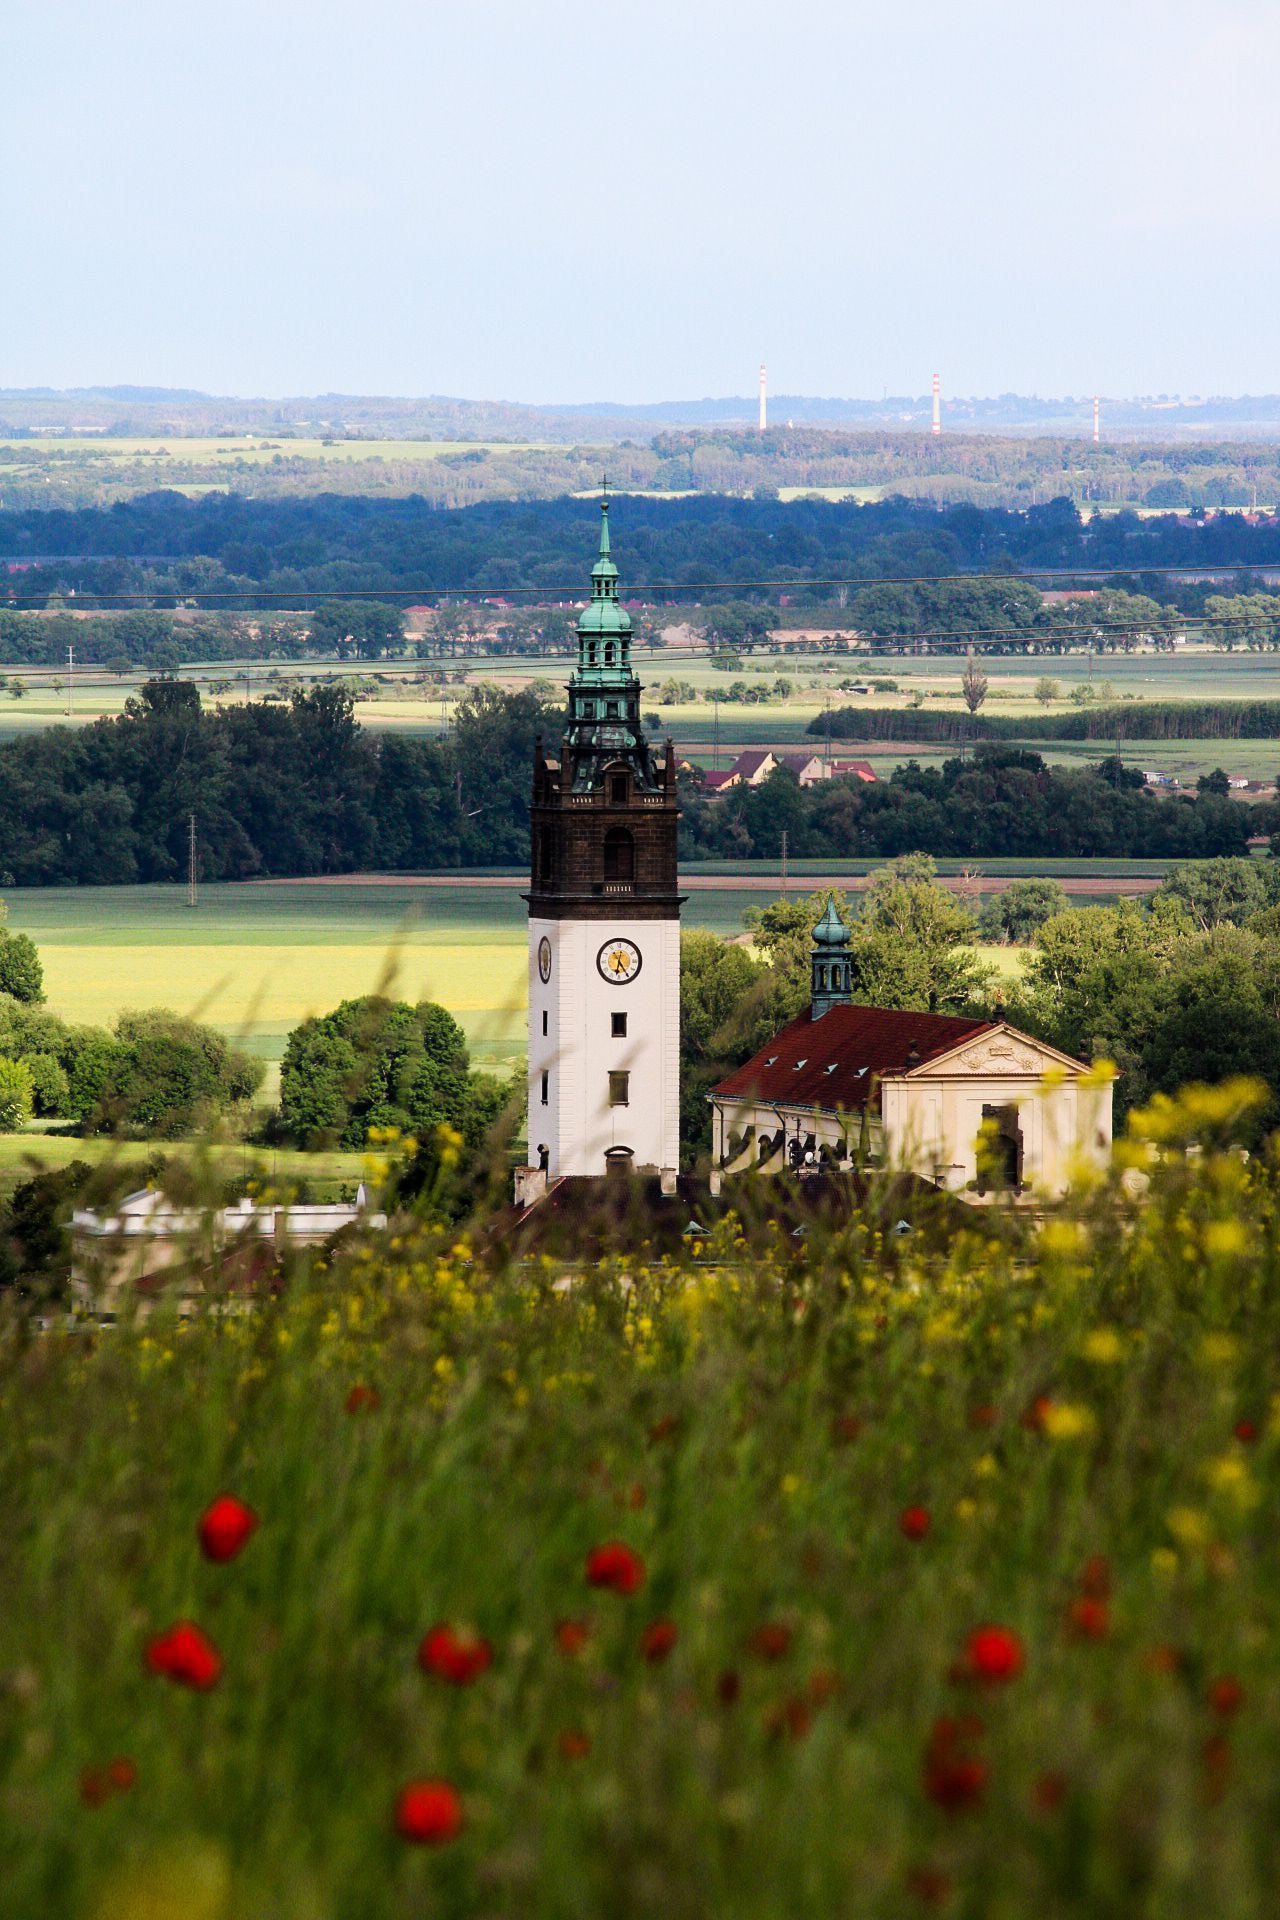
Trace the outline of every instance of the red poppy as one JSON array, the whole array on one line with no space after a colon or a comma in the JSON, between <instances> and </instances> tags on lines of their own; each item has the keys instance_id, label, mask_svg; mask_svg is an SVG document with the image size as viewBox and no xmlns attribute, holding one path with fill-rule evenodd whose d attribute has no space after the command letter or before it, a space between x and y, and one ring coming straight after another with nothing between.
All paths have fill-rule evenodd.
<instances>
[{"instance_id":1,"label":"red poppy","mask_svg":"<svg viewBox=\"0 0 1280 1920\"><path fill-rule=\"evenodd\" d=\"M438 1623L425 1635L418 1649L418 1663L422 1670L455 1686L466 1686L478 1679L492 1663L492 1646L486 1639L467 1630L458 1630L445 1623Z\"/></svg>"},{"instance_id":2,"label":"red poppy","mask_svg":"<svg viewBox=\"0 0 1280 1920\"><path fill-rule=\"evenodd\" d=\"M446 1844L456 1838L463 1824L463 1809L460 1796L449 1782L437 1779L413 1781L402 1789L397 1799L395 1811L395 1825L401 1836L410 1842L431 1846Z\"/></svg>"},{"instance_id":3,"label":"red poppy","mask_svg":"<svg viewBox=\"0 0 1280 1920\"><path fill-rule=\"evenodd\" d=\"M675 1623L668 1619L659 1619L646 1626L641 1636L640 1647L646 1661L657 1663L665 1660L677 1644L678 1632Z\"/></svg>"},{"instance_id":4,"label":"red poppy","mask_svg":"<svg viewBox=\"0 0 1280 1920\"><path fill-rule=\"evenodd\" d=\"M725 1669L718 1676L716 1686L717 1699L722 1706L731 1707L736 1703L740 1695L741 1687L740 1677L734 1669Z\"/></svg>"},{"instance_id":5,"label":"red poppy","mask_svg":"<svg viewBox=\"0 0 1280 1920\"><path fill-rule=\"evenodd\" d=\"M200 1520L198 1531L201 1547L206 1557L215 1562L228 1562L236 1557L259 1525L259 1519L254 1510L234 1496L222 1495L213 1501Z\"/></svg>"},{"instance_id":6,"label":"red poppy","mask_svg":"<svg viewBox=\"0 0 1280 1920\"><path fill-rule=\"evenodd\" d=\"M1169 1675L1178 1673L1182 1665L1182 1654L1176 1647L1166 1644L1159 1644L1150 1650L1145 1657L1145 1662L1152 1672Z\"/></svg>"},{"instance_id":7,"label":"red poppy","mask_svg":"<svg viewBox=\"0 0 1280 1920\"><path fill-rule=\"evenodd\" d=\"M1203 1791L1206 1802L1210 1805L1217 1805L1224 1795L1229 1779L1231 1768L1231 1753L1229 1743L1223 1735L1211 1735L1203 1744L1202 1755L1205 1772Z\"/></svg>"},{"instance_id":8,"label":"red poppy","mask_svg":"<svg viewBox=\"0 0 1280 1920\"><path fill-rule=\"evenodd\" d=\"M812 1714L809 1704L802 1699L793 1697L770 1709L766 1716L765 1729L770 1738L788 1737L797 1740L804 1738L809 1731L812 1723Z\"/></svg>"},{"instance_id":9,"label":"red poppy","mask_svg":"<svg viewBox=\"0 0 1280 1920\"><path fill-rule=\"evenodd\" d=\"M650 1427L649 1436L651 1442L656 1443L669 1438L676 1430L677 1423L674 1416L669 1414L663 1416Z\"/></svg>"},{"instance_id":10,"label":"red poppy","mask_svg":"<svg viewBox=\"0 0 1280 1920\"><path fill-rule=\"evenodd\" d=\"M646 1572L643 1560L625 1542L609 1541L595 1548L589 1553L586 1563L586 1578L591 1585L612 1590L623 1595L633 1594L644 1584Z\"/></svg>"},{"instance_id":11,"label":"red poppy","mask_svg":"<svg viewBox=\"0 0 1280 1920\"><path fill-rule=\"evenodd\" d=\"M110 1793L110 1784L102 1772L96 1769L86 1769L80 1774L79 1785L79 1793L82 1803L94 1810L104 1804Z\"/></svg>"},{"instance_id":12,"label":"red poppy","mask_svg":"<svg viewBox=\"0 0 1280 1920\"><path fill-rule=\"evenodd\" d=\"M789 1626L779 1621L770 1621L764 1623L752 1633L749 1644L752 1652L758 1657L766 1661L773 1662L783 1658L789 1650L793 1635Z\"/></svg>"},{"instance_id":13,"label":"red poppy","mask_svg":"<svg viewBox=\"0 0 1280 1920\"><path fill-rule=\"evenodd\" d=\"M929 1532L931 1525L931 1517L929 1511L921 1506L910 1506L901 1513L899 1520L900 1530L907 1539L916 1542L923 1540Z\"/></svg>"},{"instance_id":14,"label":"red poppy","mask_svg":"<svg viewBox=\"0 0 1280 1920\"><path fill-rule=\"evenodd\" d=\"M195 1690L208 1690L216 1684L222 1672L222 1659L215 1645L195 1623L181 1619L163 1633L155 1636L148 1642L145 1657L149 1670Z\"/></svg>"},{"instance_id":15,"label":"red poppy","mask_svg":"<svg viewBox=\"0 0 1280 1920\"><path fill-rule=\"evenodd\" d=\"M844 1414L836 1417L833 1430L837 1442L848 1444L858 1438L863 1428L863 1421L855 1414Z\"/></svg>"},{"instance_id":16,"label":"red poppy","mask_svg":"<svg viewBox=\"0 0 1280 1920\"><path fill-rule=\"evenodd\" d=\"M133 1761L126 1756L117 1756L112 1759L107 1768L107 1777L113 1790L117 1792L126 1792L132 1789L137 1780L137 1770Z\"/></svg>"},{"instance_id":17,"label":"red poppy","mask_svg":"<svg viewBox=\"0 0 1280 1920\"><path fill-rule=\"evenodd\" d=\"M1068 1783L1065 1776L1058 1772L1047 1772L1039 1776L1034 1783L1032 1793L1034 1803L1039 1810L1047 1813L1055 1811L1063 1802L1068 1792Z\"/></svg>"},{"instance_id":18,"label":"red poppy","mask_svg":"<svg viewBox=\"0 0 1280 1920\"><path fill-rule=\"evenodd\" d=\"M579 1619L565 1619L557 1622L554 1630L556 1642L561 1652L569 1656L579 1654L590 1636L590 1626L587 1621Z\"/></svg>"},{"instance_id":19,"label":"red poppy","mask_svg":"<svg viewBox=\"0 0 1280 1920\"><path fill-rule=\"evenodd\" d=\"M586 1757L590 1753L592 1744L590 1736L581 1729L564 1729L558 1737L558 1750L561 1757L566 1760L574 1760Z\"/></svg>"},{"instance_id":20,"label":"red poppy","mask_svg":"<svg viewBox=\"0 0 1280 1920\"><path fill-rule=\"evenodd\" d=\"M839 1687L839 1675L832 1667L817 1668L811 1675L808 1684L808 1696L815 1706L821 1706L833 1697Z\"/></svg>"},{"instance_id":21,"label":"red poppy","mask_svg":"<svg viewBox=\"0 0 1280 1920\"><path fill-rule=\"evenodd\" d=\"M362 1383L356 1383L351 1389L346 1399L345 1410L350 1416L358 1413L376 1411L380 1404L380 1395L376 1389Z\"/></svg>"},{"instance_id":22,"label":"red poppy","mask_svg":"<svg viewBox=\"0 0 1280 1920\"><path fill-rule=\"evenodd\" d=\"M1238 1711L1244 1700L1244 1689L1236 1678L1230 1675L1221 1675L1211 1681L1207 1690L1208 1702L1213 1712L1221 1718L1230 1718Z\"/></svg>"},{"instance_id":23,"label":"red poppy","mask_svg":"<svg viewBox=\"0 0 1280 1920\"><path fill-rule=\"evenodd\" d=\"M988 1780L988 1767L981 1758L970 1755L946 1754L927 1758L924 1772L924 1783L928 1797L947 1812L960 1812L972 1807L980 1801Z\"/></svg>"},{"instance_id":24,"label":"red poppy","mask_svg":"<svg viewBox=\"0 0 1280 1920\"><path fill-rule=\"evenodd\" d=\"M1096 1598L1086 1593L1076 1597L1070 1605L1068 1617L1070 1629L1079 1638L1101 1641L1107 1637L1110 1625L1108 1604L1105 1600Z\"/></svg>"},{"instance_id":25,"label":"red poppy","mask_svg":"<svg viewBox=\"0 0 1280 1920\"><path fill-rule=\"evenodd\" d=\"M984 1430L993 1427L997 1420L997 1409L991 1404L981 1404L972 1409L969 1416L969 1425L976 1430Z\"/></svg>"},{"instance_id":26,"label":"red poppy","mask_svg":"<svg viewBox=\"0 0 1280 1920\"><path fill-rule=\"evenodd\" d=\"M1029 1430L1038 1432L1043 1429L1045 1417L1052 1408L1053 1404L1052 1399L1046 1395L1040 1395L1033 1400L1021 1417L1021 1424Z\"/></svg>"},{"instance_id":27,"label":"red poppy","mask_svg":"<svg viewBox=\"0 0 1280 1920\"><path fill-rule=\"evenodd\" d=\"M1236 1438L1244 1444L1251 1444L1256 1441L1258 1433L1257 1426L1253 1420L1243 1417L1236 1425L1234 1430Z\"/></svg>"},{"instance_id":28,"label":"red poppy","mask_svg":"<svg viewBox=\"0 0 1280 1920\"><path fill-rule=\"evenodd\" d=\"M1001 1684L1014 1678L1021 1672L1024 1662L1024 1651L1019 1637L1011 1630L998 1625L985 1625L973 1630L967 1644L967 1669L974 1678L990 1684Z\"/></svg>"},{"instance_id":29,"label":"red poppy","mask_svg":"<svg viewBox=\"0 0 1280 1920\"><path fill-rule=\"evenodd\" d=\"M1109 1597L1111 1588L1110 1566L1106 1558L1100 1555L1092 1555L1086 1564L1081 1577L1081 1588L1083 1593L1095 1599L1105 1600Z\"/></svg>"},{"instance_id":30,"label":"red poppy","mask_svg":"<svg viewBox=\"0 0 1280 1920\"><path fill-rule=\"evenodd\" d=\"M948 1875L940 1870L929 1866L912 1868L908 1873L906 1882L908 1890L926 1906L942 1905L951 1897L952 1883Z\"/></svg>"}]
</instances>

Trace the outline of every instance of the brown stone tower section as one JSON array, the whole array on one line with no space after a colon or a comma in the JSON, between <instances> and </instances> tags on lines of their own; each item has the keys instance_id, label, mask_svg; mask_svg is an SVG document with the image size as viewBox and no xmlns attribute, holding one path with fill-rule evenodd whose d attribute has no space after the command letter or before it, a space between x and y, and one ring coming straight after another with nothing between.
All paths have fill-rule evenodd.
<instances>
[{"instance_id":1,"label":"brown stone tower section","mask_svg":"<svg viewBox=\"0 0 1280 1920\"><path fill-rule=\"evenodd\" d=\"M528 899L531 918L617 920L678 918L677 840L678 822L674 749L668 740L664 760L651 759L645 742L629 752L589 751L590 765L583 767L581 753L566 738L559 760L547 760L539 743L535 764L531 811L532 869Z\"/></svg>"}]
</instances>

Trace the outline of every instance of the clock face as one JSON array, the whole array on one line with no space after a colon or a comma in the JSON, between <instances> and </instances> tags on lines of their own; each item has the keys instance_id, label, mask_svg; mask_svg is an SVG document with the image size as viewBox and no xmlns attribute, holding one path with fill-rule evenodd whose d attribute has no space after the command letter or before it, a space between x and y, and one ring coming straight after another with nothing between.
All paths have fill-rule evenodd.
<instances>
[{"instance_id":1,"label":"clock face","mask_svg":"<svg viewBox=\"0 0 1280 1920\"><path fill-rule=\"evenodd\" d=\"M611 984L626 984L634 980L641 968L642 958L639 948L629 939L617 938L606 942L601 948L597 957L597 967L603 978Z\"/></svg>"},{"instance_id":2,"label":"clock face","mask_svg":"<svg viewBox=\"0 0 1280 1920\"><path fill-rule=\"evenodd\" d=\"M552 965L552 952L550 943L547 937L543 936L540 940L537 953L539 974L543 983L549 982Z\"/></svg>"}]
</instances>

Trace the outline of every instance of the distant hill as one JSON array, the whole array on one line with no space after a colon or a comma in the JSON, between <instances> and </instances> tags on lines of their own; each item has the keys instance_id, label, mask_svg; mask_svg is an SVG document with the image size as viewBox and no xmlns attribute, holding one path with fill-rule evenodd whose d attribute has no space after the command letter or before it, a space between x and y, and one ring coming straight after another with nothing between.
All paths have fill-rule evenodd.
<instances>
[{"instance_id":1,"label":"distant hill","mask_svg":"<svg viewBox=\"0 0 1280 1920\"><path fill-rule=\"evenodd\" d=\"M329 394L285 398L212 396L196 390L121 384L59 390L50 388L0 389L0 436L43 432L199 436L254 432L300 437L362 437L382 439L490 440L607 443L647 437L661 428L752 428L758 415L755 395L632 403L601 401L555 405L467 399L436 395L418 398ZM1109 438L1176 440L1280 438L1280 396L1157 396L1101 400L1104 435ZM1017 436L1032 434L1087 439L1093 431L1092 396L1041 397L1009 394L992 397L944 397L944 429L950 432ZM878 400L779 394L769 399L769 424L924 433L931 425L931 396L884 396Z\"/></svg>"}]
</instances>

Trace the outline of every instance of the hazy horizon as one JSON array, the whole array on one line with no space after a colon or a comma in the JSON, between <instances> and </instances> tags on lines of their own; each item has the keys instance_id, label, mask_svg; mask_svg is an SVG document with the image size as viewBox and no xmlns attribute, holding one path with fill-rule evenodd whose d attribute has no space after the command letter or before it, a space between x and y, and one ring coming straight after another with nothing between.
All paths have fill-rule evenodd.
<instances>
[{"instance_id":1,"label":"hazy horizon","mask_svg":"<svg viewBox=\"0 0 1280 1920\"><path fill-rule=\"evenodd\" d=\"M536 395L524 405L650 405L672 395L751 396L761 358L778 395L925 395L935 369L953 395L1264 395L1280 388L1272 326L1276 213L1264 187L1280 151L1269 78L1280 50L1280 11L1265 0L1079 0L1068 21L1006 0L977 0L963 13L929 0L893 13L858 0L801 0L782 17L758 0L657 1L624 17L577 0L474 0L470 7L372 0L355 14L329 0L234 0L196 16L153 0L51 0L0 20L0 53L9 81L0 151L11 187L0 223L7 265L0 387L166 386L218 395Z\"/></svg>"}]
</instances>

